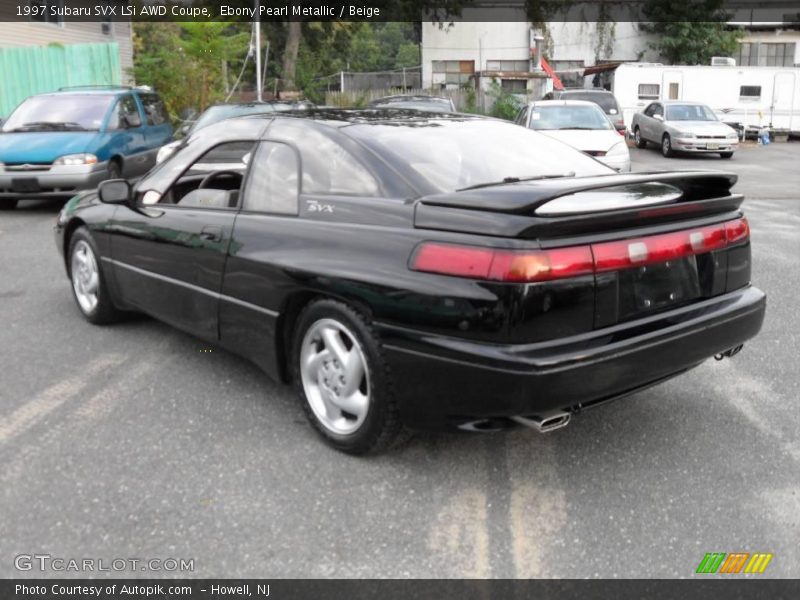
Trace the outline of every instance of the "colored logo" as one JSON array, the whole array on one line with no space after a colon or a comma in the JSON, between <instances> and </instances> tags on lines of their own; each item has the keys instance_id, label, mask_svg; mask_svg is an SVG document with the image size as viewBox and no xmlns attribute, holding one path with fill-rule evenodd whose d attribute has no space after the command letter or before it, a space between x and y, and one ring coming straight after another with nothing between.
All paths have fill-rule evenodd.
<instances>
[{"instance_id":1,"label":"colored logo","mask_svg":"<svg viewBox=\"0 0 800 600\"><path fill-rule=\"evenodd\" d=\"M706 553L704 557L697 568L696 573L701 574L712 574L716 573L725 574L751 573L758 574L763 573L774 555L771 553Z\"/></svg>"}]
</instances>

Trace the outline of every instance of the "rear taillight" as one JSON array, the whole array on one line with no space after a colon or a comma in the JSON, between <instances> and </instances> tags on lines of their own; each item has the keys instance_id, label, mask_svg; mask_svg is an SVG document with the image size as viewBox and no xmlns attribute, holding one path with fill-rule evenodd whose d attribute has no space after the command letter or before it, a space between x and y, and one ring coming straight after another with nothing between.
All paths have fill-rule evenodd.
<instances>
[{"instance_id":1,"label":"rear taillight","mask_svg":"<svg viewBox=\"0 0 800 600\"><path fill-rule=\"evenodd\" d=\"M582 246L540 250L505 250L429 242L420 244L412 255L410 266L411 270L477 279L519 283L545 281L624 269L677 259L721 249L731 245L743 243L749 238L749 227L745 217L722 224L663 234Z\"/></svg>"}]
</instances>

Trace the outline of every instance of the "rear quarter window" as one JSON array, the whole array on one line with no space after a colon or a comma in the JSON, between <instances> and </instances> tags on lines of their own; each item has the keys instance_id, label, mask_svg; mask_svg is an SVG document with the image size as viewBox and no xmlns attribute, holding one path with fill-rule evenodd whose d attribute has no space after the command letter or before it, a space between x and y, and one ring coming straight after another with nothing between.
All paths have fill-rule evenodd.
<instances>
[{"instance_id":1,"label":"rear quarter window","mask_svg":"<svg viewBox=\"0 0 800 600\"><path fill-rule=\"evenodd\" d=\"M368 170L349 152L337 142L318 130L304 124L287 119L274 121L269 130L270 138L291 142L299 150L301 161L301 187L303 193L367 196L374 196L379 194L378 183Z\"/></svg>"}]
</instances>

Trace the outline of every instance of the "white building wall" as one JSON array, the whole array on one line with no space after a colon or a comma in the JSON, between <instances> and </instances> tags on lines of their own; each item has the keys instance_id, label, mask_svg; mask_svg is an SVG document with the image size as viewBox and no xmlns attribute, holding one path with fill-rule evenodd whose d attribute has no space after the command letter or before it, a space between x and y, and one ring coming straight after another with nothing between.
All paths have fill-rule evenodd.
<instances>
[{"instance_id":1,"label":"white building wall","mask_svg":"<svg viewBox=\"0 0 800 600\"><path fill-rule=\"evenodd\" d=\"M794 65L800 65L800 31L788 31L777 29L775 31L753 32L745 33L740 42L759 43L795 43Z\"/></svg>"},{"instance_id":2,"label":"white building wall","mask_svg":"<svg viewBox=\"0 0 800 600\"><path fill-rule=\"evenodd\" d=\"M528 60L530 56L530 24L523 21L509 21L507 22L460 22L448 27L445 23L441 28L437 23L424 22L422 26L422 77L423 87L427 88L432 85L432 62L442 60L474 61L476 72L486 70L487 60Z\"/></svg>"},{"instance_id":3,"label":"white building wall","mask_svg":"<svg viewBox=\"0 0 800 600\"><path fill-rule=\"evenodd\" d=\"M656 39L653 35L639 30L639 22L600 23L594 22L549 22L547 26L552 48L548 58L561 61L583 61L585 66L591 66L602 60L619 61L653 60L657 56L648 46Z\"/></svg>"}]
</instances>

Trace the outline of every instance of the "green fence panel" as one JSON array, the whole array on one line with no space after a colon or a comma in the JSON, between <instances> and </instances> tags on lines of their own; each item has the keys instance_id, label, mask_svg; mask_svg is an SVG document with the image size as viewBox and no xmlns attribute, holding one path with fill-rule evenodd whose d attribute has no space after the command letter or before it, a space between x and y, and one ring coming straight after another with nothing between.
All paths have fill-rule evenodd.
<instances>
[{"instance_id":1,"label":"green fence panel","mask_svg":"<svg viewBox=\"0 0 800 600\"><path fill-rule=\"evenodd\" d=\"M105 44L75 44L6 48L0 49L0 117L7 117L16 106L27 97L35 94L55 91L62 87L90 85L120 85L122 80L118 43Z\"/></svg>"}]
</instances>

